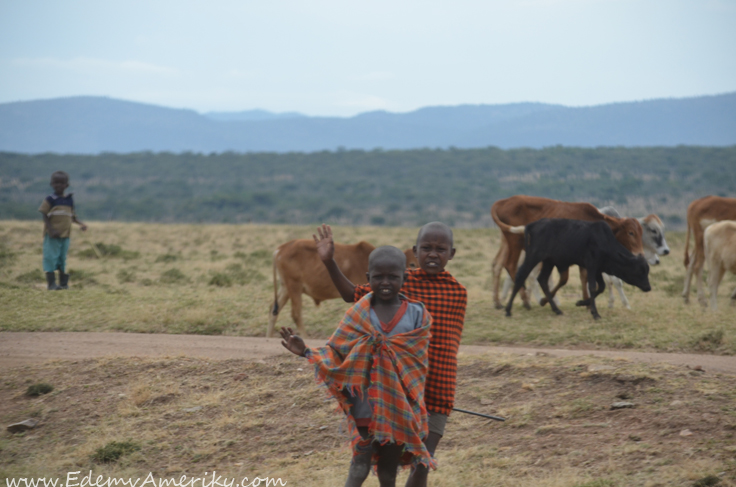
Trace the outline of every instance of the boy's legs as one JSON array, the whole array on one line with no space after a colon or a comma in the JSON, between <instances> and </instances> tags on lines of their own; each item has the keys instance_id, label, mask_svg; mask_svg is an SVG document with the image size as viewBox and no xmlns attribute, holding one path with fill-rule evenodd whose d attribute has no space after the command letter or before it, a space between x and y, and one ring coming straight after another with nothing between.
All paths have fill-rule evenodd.
<instances>
[{"instance_id":1,"label":"boy's legs","mask_svg":"<svg viewBox=\"0 0 736 487\"><path fill-rule=\"evenodd\" d=\"M348 478L345 484L345 487L360 487L369 474L373 454L372 441L371 446L366 452L353 456L350 466ZM368 427L362 427L362 426L357 429L364 440L368 439Z\"/></svg>"},{"instance_id":2,"label":"boy's legs","mask_svg":"<svg viewBox=\"0 0 736 487\"><path fill-rule=\"evenodd\" d=\"M379 457L377 467L377 471L380 487L395 487L398 466L403 449L403 445L399 445L395 443L389 443L384 445L378 446L378 453Z\"/></svg>"},{"instance_id":3,"label":"boy's legs","mask_svg":"<svg viewBox=\"0 0 736 487\"><path fill-rule=\"evenodd\" d=\"M69 247L70 239L68 238L63 238L61 244L59 256L57 264L57 268L59 269L59 289L68 289L68 282L69 276L66 272L66 259Z\"/></svg>"},{"instance_id":4,"label":"boy's legs","mask_svg":"<svg viewBox=\"0 0 736 487\"><path fill-rule=\"evenodd\" d=\"M43 250L43 270L46 275L48 285L47 290L55 290L59 289L55 281L55 272L57 268L61 247L62 239L56 238L52 238L47 234L44 235Z\"/></svg>"},{"instance_id":5,"label":"boy's legs","mask_svg":"<svg viewBox=\"0 0 736 487\"><path fill-rule=\"evenodd\" d=\"M443 414L431 412L429 414L429 433L427 437L424 441L426 448L433 457L440 440L443 436L448 416ZM428 467L419 464L416 468L413 468L407 480L406 487L427 487Z\"/></svg>"}]
</instances>

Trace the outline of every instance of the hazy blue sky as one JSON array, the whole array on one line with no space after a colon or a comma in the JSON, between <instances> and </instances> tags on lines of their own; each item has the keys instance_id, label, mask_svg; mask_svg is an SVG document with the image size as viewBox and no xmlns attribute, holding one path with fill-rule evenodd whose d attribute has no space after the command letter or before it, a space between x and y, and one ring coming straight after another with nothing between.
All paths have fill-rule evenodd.
<instances>
[{"instance_id":1,"label":"hazy blue sky","mask_svg":"<svg viewBox=\"0 0 736 487\"><path fill-rule=\"evenodd\" d=\"M552 0L344 1L322 0L284 1L211 0L203 1L115 0L0 0L0 102L78 95L99 95L204 111L235 111L258 108L274 111L298 111L312 115L349 115L370 110L407 111L428 105L483 104L532 101L578 105L720 93L736 91L736 0Z\"/></svg>"}]
</instances>

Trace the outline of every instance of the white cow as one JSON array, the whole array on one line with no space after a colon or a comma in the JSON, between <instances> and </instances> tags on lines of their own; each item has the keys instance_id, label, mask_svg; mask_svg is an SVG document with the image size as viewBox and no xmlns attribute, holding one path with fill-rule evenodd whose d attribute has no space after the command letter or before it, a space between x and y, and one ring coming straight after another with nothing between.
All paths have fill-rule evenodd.
<instances>
[{"instance_id":1,"label":"white cow","mask_svg":"<svg viewBox=\"0 0 736 487\"><path fill-rule=\"evenodd\" d=\"M656 265L660 264L659 255L668 255L670 251L664 235L664 225L660 218L654 214L637 219L642 226L642 242L645 256L650 265ZM622 303L627 309L631 309L629 302L623 290L623 283L619 278L602 273L608 286L609 296L608 304L611 309L614 305L614 286L618 292ZM541 270L541 264L531 272L528 278L529 290L539 302L541 296L538 288L537 277ZM509 291L513 286L513 282L508 275L504 282L501 301L505 300ZM622 218L615 208L608 206L600 209L601 213L616 218ZM520 258L520 266L524 258L523 252ZM552 280L550 275L550 285Z\"/></svg>"},{"instance_id":2,"label":"white cow","mask_svg":"<svg viewBox=\"0 0 736 487\"><path fill-rule=\"evenodd\" d=\"M704 232L704 244L706 261L709 269L708 283L710 290L710 306L713 311L717 310L717 293L719 285L726 271L736 274L736 221L725 220L709 225ZM736 305L736 288L730 296L732 306Z\"/></svg>"}]
</instances>

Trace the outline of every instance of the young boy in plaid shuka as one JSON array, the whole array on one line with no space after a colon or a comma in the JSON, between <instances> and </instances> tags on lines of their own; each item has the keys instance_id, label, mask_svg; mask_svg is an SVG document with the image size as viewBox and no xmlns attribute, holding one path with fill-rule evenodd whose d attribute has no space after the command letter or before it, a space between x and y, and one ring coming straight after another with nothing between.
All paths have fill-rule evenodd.
<instances>
[{"instance_id":1,"label":"young boy in plaid shuka","mask_svg":"<svg viewBox=\"0 0 736 487\"><path fill-rule=\"evenodd\" d=\"M399 462L430 467L434 463L422 440L428 434L428 422L424 399L424 389L428 366L430 315L420 303L411 302L399 293L406 275L406 262L403 253L395 247L380 247L370 254L368 277L371 292L362 298L347 312L325 347L311 349L289 328L281 328L282 344L293 353L304 356L315 366L316 376L338 400L348 418L354 452L346 487L360 487L368 474L372 463L376 464L381 487L394 487Z\"/></svg>"},{"instance_id":2,"label":"young boy in plaid shuka","mask_svg":"<svg viewBox=\"0 0 736 487\"><path fill-rule=\"evenodd\" d=\"M418 234L416 244L413 249L419 263L419 269L409 269L401 291L408 299L424 303L432 318L429 352L429 369L425 389L425 399L429 417L429 433L423 440L432 456L444 432L447 419L454 406L457 369L457 357L467 303L467 290L444 268L455 255L452 230L440 221L423 225ZM331 228L323 224L314 237L318 252L340 294L346 302L355 302L362 298L369 290L367 285L356 286L345 277L334 260L334 245ZM428 468L421 463L412 468L406 487L423 487L427 485Z\"/></svg>"}]
</instances>

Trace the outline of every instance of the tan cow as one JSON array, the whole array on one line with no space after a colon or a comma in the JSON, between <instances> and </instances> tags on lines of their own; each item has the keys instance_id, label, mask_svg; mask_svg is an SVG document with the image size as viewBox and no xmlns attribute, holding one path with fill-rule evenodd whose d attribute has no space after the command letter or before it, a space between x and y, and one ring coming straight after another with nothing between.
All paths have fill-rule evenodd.
<instances>
[{"instance_id":1,"label":"tan cow","mask_svg":"<svg viewBox=\"0 0 736 487\"><path fill-rule=\"evenodd\" d=\"M736 221L725 220L711 225L706 228L704 234L704 250L709 270L708 282L710 290L710 306L713 311L717 310L717 294L719 285L726 271L736 274ZM730 297L732 306L736 305L736 290L735 288Z\"/></svg>"},{"instance_id":2,"label":"tan cow","mask_svg":"<svg viewBox=\"0 0 736 487\"><path fill-rule=\"evenodd\" d=\"M302 293L306 294L312 298L317 306L324 300L339 298L340 295L332 281L325 266L318 256L315 242L311 239L301 239L288 242L280 246L273 254L273 271L275 300L270 314L266 337L273 337L278 314L290 299L291 301L291 315L300 335L306 337L302 314ZM368 242L362 241L356 244L349 245L335 243L335 251L334 258L343 274L355 285L367 283L368 257L375 247ZM408 267L416 267L417 262L412 250L408 248L405 252Z\"/></svg>"},{"instance_id":3,"label":"tan cow","mask_svg":"<svg viewBox=\"0 0 736 487\"><path fill-rule=\"evenodd\" d=\"M520 195L496 201L491 207L491 216L502 231L501 246L493 262L493 297L496 308L500 309L504 307L500 300L499 292L501 272L505 268L514 280L519 259L524 248L523 235L512 233L509 228L516 226L522 226L543 218L563 218L590 221L604 221L609 224L617 240L634 254L643 254L642 227L635 218L615 218L603 214L592 204L581 202L566 202L544 198ZM565 272L551 293L553 295L568 281L569 273ZM529 299L523 287L520 294L526 308L530 308ZM583 286L584 300L589 297L587 288ZM581 282L587 282L583 274L585 270L581 269Z\"/></svg>"},{"instance_id":4,"label":"tan cow","mask_svg":"<svg viewBox=\"0 0 736 487\"><path fill-rule=\"evenodd\" d=\"M684 264L687 269L682 297L683 296L685 303L689 303L690 288L693 275L697 276L696 284L698 300L703 305L708 304L704 293L702 272L705 259L704 242L704 232L707 226L713 223L724 220L736 220L736 198L728 198L716 196L709 196L690 202L687 212L687 223L688 227L685 251ZM689 254L689 243L691 231L694 236L694 250L692 255Z\"/></svg>"}]
</instances>

